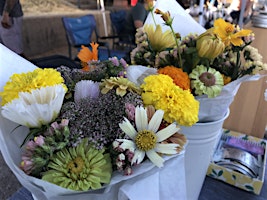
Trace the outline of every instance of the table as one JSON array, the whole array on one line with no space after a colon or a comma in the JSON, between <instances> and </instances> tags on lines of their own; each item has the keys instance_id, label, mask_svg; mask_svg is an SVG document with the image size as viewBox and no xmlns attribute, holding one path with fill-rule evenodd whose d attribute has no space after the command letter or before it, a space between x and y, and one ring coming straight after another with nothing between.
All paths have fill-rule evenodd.
<instances>
[{"instance_id":1,"label":"table","mask_svg":"<svg viewBox=\"0 0 267 200\"><path fill-rule=\"evenodd\" d=\"M267 171L266 169L265 174L264 183L262 187L262 189L260 195L256 195L240 189L223 182L220 181L207 176L206 176L202 189L200 193L199 200L232 200L236 199L249 200L266 200L267 198ZM24 188L22 188L16 192L9 200L33 200L33 199L29 191Z\"/></svg>"}]
</instances>

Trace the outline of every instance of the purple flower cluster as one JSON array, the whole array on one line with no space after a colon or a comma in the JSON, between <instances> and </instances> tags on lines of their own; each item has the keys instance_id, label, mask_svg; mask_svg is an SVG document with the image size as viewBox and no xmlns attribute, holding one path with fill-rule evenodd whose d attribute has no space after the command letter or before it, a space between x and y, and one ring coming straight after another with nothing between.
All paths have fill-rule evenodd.
<instances>
[{"instance_id":1,"label":"purple flower cluster","mask_svg":"<svg viewBox=\"0 0 267 200\"><path fill-rule=\"evenodd\" d=\"M117 138L124 138L124 134L119 127L119 122L120 124L125 116L132 114L129 108L130 104L134 106L142 105L142 101L141 96L137 94L132 92L128 92L122 97L116 94L115 88L113 89L106 94L102 94L96 99L92 99L88 98L80 100L77 104L71 102L63 104L61 111L60 118L65 119L69 119L69 126L71 134L72 145L76 145L83 138L89 138L89 141L93 143L97 149L101 149L110 144Z\"/></svg>"}]
</instances>

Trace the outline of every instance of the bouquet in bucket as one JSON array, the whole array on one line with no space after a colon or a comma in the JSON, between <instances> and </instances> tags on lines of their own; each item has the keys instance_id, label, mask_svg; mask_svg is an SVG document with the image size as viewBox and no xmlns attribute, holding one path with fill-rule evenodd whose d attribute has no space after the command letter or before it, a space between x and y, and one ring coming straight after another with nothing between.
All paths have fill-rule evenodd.
<instances>
[{"instance_id":1,"label":"bouquet in bucket","mask_svg":"<svg viewBox=\"0 0 267 200\"><path fill-rule=\"evenodd\" d=\"M267 69L267 65L262 62L262 58L257 49L251 46L255 36L251 30L243 29L220 18L215 21L213 27L207 30L202 31L187 33L182 36L179 31L183 31L183 27L178 27L180 22L174 19L180 16L170 5L164 6L163 1L159 1L156 5L149 4L150 18L146 21L145 25L137 30L136 39L137 46L131 53L131 65L140 65L157 69L157 73L171 76L177 85L185 90L189 90L200 103L199 118L199 122L208 122L220 119L224 116L236 93L241 83L246 81L259 79ZM138 71L140 69L131 69ZM170 4L175 2L169 1Z\"/></svg>"},{"instance_id":2,"label":"bouquet in bucket","mask_svg":"<svg viewBox=\"0 0 267 200\"><path fill-rule=\"evenodd\" d=\"M7 153L13 155L9 150L13 148L22 155L18 162L18 153L14 154L17 166L13 166L11 162L7 162L16 175L22 179L21 183L32 192L38 198L51 199L60 199L60 195L77 194L85 199L89 197L95 199L99 198L120 199L118 196L122 188L124 195L132 199L139 198L138 193L143 190L143 181L153 182L155 179L160 182L159 173L164 177L170 172L166 170L160 171L166 167L176 173L173 183L174 186L180 185L181 192L179 196L183 198L185 191L184 184L183 159L184 148L187 142L185 136L179 133L179 126L176 122L179 116L161 109L157 109L151 104L147 104L145 98L147 88L159 88L156 82L145 83L139 86L127 79L127 64L123 59L113 58L101 62L97 60L98 55L97 44L92 43L92 52L87 47L83 47L78 56L81 60L83 69L73 69L63 66L56 69L48 68L42 69L37 67L24 73L14 73L5 84L0 94L1 98L1 136L3 141L10 141L16 138L2 150L3 154ZM136 191L130 191L119 186L121 181L134 181L136 185ZM181 119L186 123L192 123L190 117ZM170 80L165 87L175 87ZM5 130L3 124L10 124L10 128ZM195 102L196 106L195 113L198 109L198 102ZM36 184L40 190L35 191ZM163 185L160 190L166 190ZM158 194L153 194L156 200ZM31 186L27 187L30 181ZM186 104L185 109L189 109Z\"/></svg>"}]
</instances>

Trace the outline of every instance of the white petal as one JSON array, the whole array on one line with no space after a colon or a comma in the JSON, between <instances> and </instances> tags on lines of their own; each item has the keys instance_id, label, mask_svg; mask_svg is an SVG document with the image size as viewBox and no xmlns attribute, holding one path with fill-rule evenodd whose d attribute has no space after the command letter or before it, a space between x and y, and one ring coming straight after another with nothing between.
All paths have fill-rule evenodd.
<instances>
[{"instance_id":1,"label":"white petal","mask_svg":"<svg viewBox=\"0 0 267 200\"><path fill-rule=\"evenodd\" d=\"M149 150L151 151L147 151L146 154L148 158L149 158L152 163L158 167L163 167L164 159L160 156L153 150Z\"/></svg>"},{"instance_id":2,"label":"white petal","mask_svg":"<svg viewBox=\"0 0 267 200\"><path fill-rule=\"evenodd\" d=\"M125 117L123 122L119 124L119 126L123 131L123 132L129 136L130 138L134 140L137 133L135 129L127 118L126 119Z\"/></svg>"},{"instance_id":3,"label":"white petal","mask_svg":"<svg viewBox=\"0 0 267 200\"><path fill-rule=\"evenodd\" d=\"M124 139L116 139L116 141L121 142L123 143L120 144L120 148L124 149L122 150L131 149L135 149L136 147L134 142L130 140Z\"/></svg>"},{"instance_id":4,"label":"white petal","mask_svg":"<svg viewBox=\"0 0 267 200\"><path fill-rule=\"evenodd\" d=\"M157 137L157 142L160 142L168 138L178 131L180 128L174 123L172 124L171 124L167 127L163 129L156 133Z\"/></svg>"},{"instance_id":5,"label":"white petal","mask_svg":"<svg viewBox=\"0 0 267 200\"><path fill-rule=\"evenodd\" d=\"M96 98L98 97L100 92L99 87L99 83L91 81L92 80L84 80L77 82L75 86L74 101L77 102L82 99L85 98Z\"/></svg>"},{"instance_id":6,"label":"white petal","mask_svg":"<svg viewBox=\"0 0 267 200\"><path fill-rule=\"evenodd\" d=\"M147 67L139 65L133 65L126 68L127 73L127 77L130 81L136 83L134 84L141 85L143 82L143 78L147 76L152 74L156 74L157 73L157 69L149 67Z\"/></svg>"},{"instance_id":7,"label":"white petal","mask_svg":"<svg viewBox=\"0 0 267 200\"><path fill-rule=\"evenodd\" d=\"M2 115L6 118L21 125L29 127L40 127L41 125L45 125L53 121L57 117L62 105L65 93L65 91L62 85L54 85L56 86L43 87L39 89L33 90L29 93L27 92L23 92L19 93L19 97L2 107Z\"/></svg>"},{"instance_id":8,"label":"white petal","mask_svg":"<svg viewBox=\"0 0 267 200\"><path fill-rule=\"evenodd\" d=\"M137 149L134 153L134 156L131 163L132 165L136 163L139 164L142 162L145 156L145 152L143 151L141 151Z\"/></svg>"},{"instance_id":9,"label":"white petal","mask_svg":"<svg viewBox=\"0 0 267 200\"><path fill-rule=\"evenodd\" d=\"M160 144L158 142L155 148L155 151L159 153L168 154L177 154L176 148L180 145L178 144Z\"/></svg>"},{"instance_id":10,"label":"white petal","mask_svg":"<svg viewBox=\"0 0 267 200\"><path fill-rule=\"evenodd\" d=\"M163 118L164 112L163 110L157 110L152 117L150 121L148 126L148 130L152 131L152 132L156 133L161 123Z\"/></svg>"},{"instance_id":11,"label":"white petal","mask_svg":"<svg viewBox=\"0 0 267 200\"><path fill-rule=\"evenodd\" d=\"M137 131L146 130L147 128L148 121L147 114L146 110L143 107L139 106L141 107L136 107L135 112L135 120Z\"/></svg>"}]
</instances>

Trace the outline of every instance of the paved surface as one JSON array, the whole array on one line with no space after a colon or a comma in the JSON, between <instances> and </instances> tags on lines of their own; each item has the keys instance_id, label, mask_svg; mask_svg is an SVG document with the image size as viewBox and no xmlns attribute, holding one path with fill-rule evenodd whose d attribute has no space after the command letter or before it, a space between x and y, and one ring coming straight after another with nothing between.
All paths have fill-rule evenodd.
<instances>
[{"instance_id":1,"label":"paved surface","mask_svg":"<svg viewBox=\"0 0 267 200\"><path fill-rule=\"evenodd\" d=\"M20 183L18 182L16 178L13 174L9 169L4 160L1 153L0 154L0 200L5 200L9 197L21 187Z\"/></svg>"}]
</instances>

